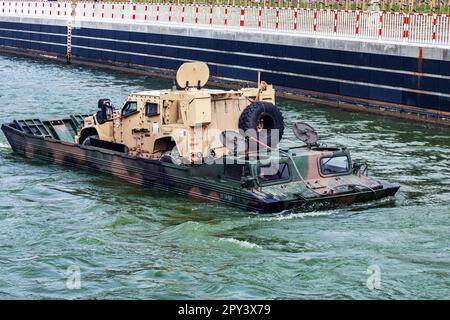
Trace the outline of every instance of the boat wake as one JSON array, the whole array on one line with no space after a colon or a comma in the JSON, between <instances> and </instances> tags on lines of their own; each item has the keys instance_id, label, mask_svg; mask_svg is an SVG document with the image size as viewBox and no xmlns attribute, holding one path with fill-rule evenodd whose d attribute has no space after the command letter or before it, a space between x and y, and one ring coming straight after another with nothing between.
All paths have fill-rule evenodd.
<instances>
[{"instance_id":1,"label":"boat wake","mask_svg":"<svg viewBox=\"0 0 450 320\"><path fill-rule=\"evenodd\" d=\"M250 249L257 248L261 248L261 246L257 244L242 240L238 240L233 238L219 238L219 240L224 241L235 244L239 245L240 247L247 248L252 248Z\"/></svg>"},{"instance_id":2,"label":"boat wake","mask_svg":"<svg viewBox=\"0 0 450 320\"><path fill-rule=\"evenodd\" d=\"M274 215L267 217L258 217L257 219L261 221L278 221L296 219L302 219L308 217L313 217L328 216L336 212L334 211L331 210L327 211L316 211L297 213L282 213Z\"/></svg>"}]
</instances>

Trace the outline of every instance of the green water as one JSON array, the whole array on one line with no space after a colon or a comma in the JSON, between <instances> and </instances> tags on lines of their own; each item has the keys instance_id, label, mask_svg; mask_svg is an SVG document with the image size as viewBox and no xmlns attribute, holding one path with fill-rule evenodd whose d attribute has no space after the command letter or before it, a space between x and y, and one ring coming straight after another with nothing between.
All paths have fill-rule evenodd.
<instances>
[{"instance_id":1,"label":"green water","mask_svg":"<svg viewBox=\"0 0 450 320\"><path fill-rule=\"evenodd\" d=\"M304 103L280 100L279 104L290 127L293 121L307 121L319 130L323 142L348 145L355 157L369 160L371 175L402 186L396 198L327 211L257 216L236 209L139 188L108 176L25 159L12 153L4 136L0 135L0 298L18 299L65 298L126 298L151 299L190 298L233 298L244 299L281 298L298 299L319 298L408 299L450 298L450 130L364 114L356 114ZM0 55L0 123L14 118L55 117L96 111L96 100L109 97L119 105L130 91L171 87L172 81ZM66 285L68 266L80 267L81 288L70 290ZM381 288L372 290L367 287L368 267L380 269ZM294 139L289 131L286 139Z\"/></svg>"}]
</instances>

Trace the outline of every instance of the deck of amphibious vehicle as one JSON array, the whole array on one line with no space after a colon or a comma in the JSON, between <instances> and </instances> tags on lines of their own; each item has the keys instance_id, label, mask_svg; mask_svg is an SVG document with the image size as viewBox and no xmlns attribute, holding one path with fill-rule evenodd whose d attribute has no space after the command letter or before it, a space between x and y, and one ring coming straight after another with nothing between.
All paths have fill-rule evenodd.
<instances>
[{"instance_id":1,"label":"deck of amphibious vehicle","mask_svg":"<svg viewBox=\"0 0 450 320\"><path fill-rule=\"evenodd\" d=\"M261 82L257 87L230 91L203 89L209 77L208 67L202 63L188 63L181 66L177 74L178 89L139 92L130 94L122 108L115 108L109 99L99 99L98 112L92 115L73 115L63 119L51 120L30 119L13 121L2 125L2 130L14 151L29 158L38 158L58 164L105 172L135 184L211 201L232 205L247 210L261 212L277 212L296 207L308 209L363 202L395 195L400 187L380 182L367 176L366 164L352 161L349 150L341 147L322 147L317 141L317 133L306 123L296 123L293 128L295 136L299 139L298 145L284 148L278 146L285 130L282 114L275 105L275 92L271 85Z\"/></svg>"}]
</instances>

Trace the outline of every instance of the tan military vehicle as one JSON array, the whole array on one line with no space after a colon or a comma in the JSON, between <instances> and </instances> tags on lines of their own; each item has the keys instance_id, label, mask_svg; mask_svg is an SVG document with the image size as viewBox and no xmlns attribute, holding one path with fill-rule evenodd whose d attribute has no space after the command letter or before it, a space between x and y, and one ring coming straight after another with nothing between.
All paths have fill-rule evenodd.
<instances>
[{"instance_id":1,"label":"tan military vehicle","mask_svg":"<svg viewBox=\"0 0 450 320\"><path fill-rule=\"evenodd\" d=\"M124 146L130 155L150 159L159 159L164 156L178 157L187 162L200 162L205 158L218 158L229 152L220 141L220 134L226 130L253 129L258 131L283 130L283 119L281 113L275 106L275 92L272 86L262 82L255 88L246 88L228 91L203 88L209 77L209 68L204 62L184 63L178 71L176 79L180 89L144 91L130 94L124 106L115 111L108 99L99 100L99 113L84 119L84 127L75 138L75 143L93 145L92 138L98 143L109 142ZM248 115L241 115L252 104L252 109L247 110Z\"/></svg>"}]
</instances>

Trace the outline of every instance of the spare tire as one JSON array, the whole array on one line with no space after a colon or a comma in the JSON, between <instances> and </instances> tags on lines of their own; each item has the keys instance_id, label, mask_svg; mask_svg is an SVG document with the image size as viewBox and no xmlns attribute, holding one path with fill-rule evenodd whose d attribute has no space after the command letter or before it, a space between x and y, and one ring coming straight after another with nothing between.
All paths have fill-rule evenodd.
<instances>
[{"instance_id":1,"label":"spare tire","mask_svg":"<svg viewBox=\"0 0 450 320\"><path fill-rule=\"evenodd\" d=\"M239 119L239 128L246 133L246 136L254 136L256 133L256 138L269 146L276 146L283 136L284 130L284 120L282 114L278 108L270 102L264 101L256 101L247 107L242 113ZM272 142L272 134L274 139L275 139L274 130L278 130L278 138ZM252 129L253 133L245 131Z\"/></svg>"}]
</instances>

